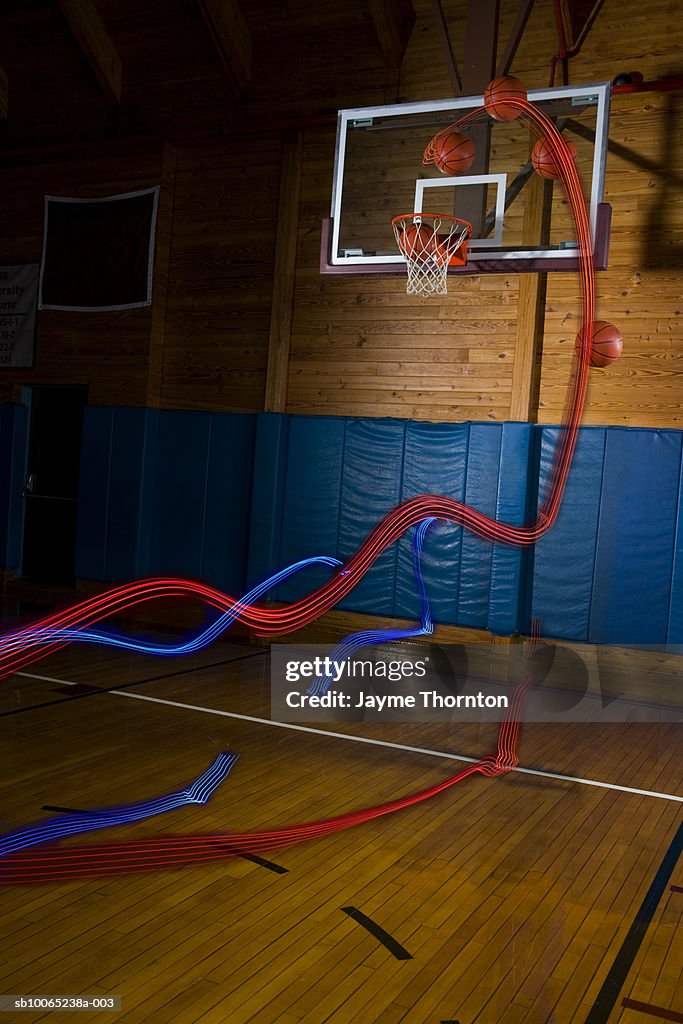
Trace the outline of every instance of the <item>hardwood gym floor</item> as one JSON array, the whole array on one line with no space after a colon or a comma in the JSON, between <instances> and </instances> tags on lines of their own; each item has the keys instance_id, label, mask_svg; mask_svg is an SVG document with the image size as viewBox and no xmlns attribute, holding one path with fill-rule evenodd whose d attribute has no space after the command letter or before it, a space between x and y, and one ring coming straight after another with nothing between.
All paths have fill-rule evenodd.
<instances>
[{"instance_id":1,"label":"hardwood gym floor","mask_svg":"<svg viewBox=\"0 0 683 1024\"><path fill-rule=\"evenodd\" d=\"M307 844L265 854L266 864L242 858L165 873L4 888L0 993L121 995L122 1014L87 1014L88 1020L201 1024L351 1024L440 1024L643 1024L650 1020L683 1020L682 955L683 876L681 802L514 771L501 778L475 777L412 809ZM60 652L3 682L0 691L3 739L2 832L46 817L43 807L98 808L160 796L196 778L221 750L236 751L241 759L208 804L78 840L248 829L307 821L378 803L437 782L463 766L447 757L352 742L320 732L302 732L205 712L202 708L267 719L269 684L268 653L236 644L219 644L192 658L163 661L82 647ZM615 726L528 726L521 737L521 766L683 797L680 726L631 724ZM333 729L471 757L494 752L498 727L344 724ZM348 912L351 906L372 920L411 956L402 960ZM115 694L76 690L60 681L100 688L134 684ZM21 1013L21 1021L67 1019L67 1013Z\"/></svg>"}]
</instances>

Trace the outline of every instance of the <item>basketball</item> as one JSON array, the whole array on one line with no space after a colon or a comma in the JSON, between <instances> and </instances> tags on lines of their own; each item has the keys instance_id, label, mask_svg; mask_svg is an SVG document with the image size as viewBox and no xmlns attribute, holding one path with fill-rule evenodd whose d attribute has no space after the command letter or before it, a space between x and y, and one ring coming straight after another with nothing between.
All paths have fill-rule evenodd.
<instances>
[{"instance_id":1,"label":"basketball","mask_svg":"<svg viewBox=\"0 0 683 1024\"><path fill-rule=\"evenodd\" d=\"M452 133L437 137L434 144L433 159L436 166L443 174L458 175L469 169L473 162L475 154L474 144L470 138L462 133L452 132Z\"/></svg>"},{"instance_id":2,"label":"basketball","mask_svg":"<svg viewBox=\"0 0 683 1024\"><path fill-rule=\"evenodd\" d=\"M623 347L623 337L616 326L606 321L594 321L592 326L591 343L590 365L596 367L605 367L615 362L621 354ZM575 346L578 353L581 349L582 333L576 337Z\"/></svg>"},{"instance_id":3,"label":"basketball","mask_svg":"<svg viewBox=\"0 0 683 1024\"><path fill-rule=\"evenodd\" d=\"M500 76L491 81L484 92L484 104L491 117L500 121L513 121L522 113L517 103L527 100L527 90L520 80L511 76Z\"/></svg>"},{"instance_id":4,"label":"basketball","mask_svg":"<svg viewBox=\"0 0 683 1024\"><path fill-rule=\"evenodd\" d=\"M560 168L556 165L554 157L549 144L546 139L539 139L534 146L531 153L531 160L534 170L543 178L549 180L555 180L561 178L561 173ZM566 144L573 161L576 156L576 147L572 141L566 139Z\"/></svg>"},{"instance_id":5,"label":"basketball","mask_svg":"<svg viewBox=\"0 0 683 1024\"><path fill-rule=\"evenodd\" d=\"M400 233L399 244L403 253L410 256L418 256L422 254L432 252L435 248L436 244L434 239L432 230L414 223L409 225Z\"/></svg>"},{"instance_id":6,"label":"basketball","mask_svg":"<svg viewBox=\"0 0 683 1024\"><path fill-rule=\"evenodd\" d=\"M448 246L449 238L448 234L436 233L430 252L434 256L438 262L443 263L443 261L450 261L449 248Z\"/></svg>"}]
</instances>

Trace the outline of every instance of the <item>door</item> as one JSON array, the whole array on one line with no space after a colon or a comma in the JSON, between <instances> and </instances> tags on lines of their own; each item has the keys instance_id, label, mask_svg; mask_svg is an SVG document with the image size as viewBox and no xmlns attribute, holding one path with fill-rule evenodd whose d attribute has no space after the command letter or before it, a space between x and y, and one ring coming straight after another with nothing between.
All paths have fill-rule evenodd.
<instances>
[{"instance_id":1,"label":"door","mask_svg":"<svg viewBox=\"0 0 683 1024\"><path fill-rule=\"evenodd\" d=\"M87 401L87 388L83 386L62 387L36 386L30 389L30 417L28 463L24 489L25 504L22 576L39 582L67 585L73 585L81 437L84 407Z\"/></svg>"}]
</instances>

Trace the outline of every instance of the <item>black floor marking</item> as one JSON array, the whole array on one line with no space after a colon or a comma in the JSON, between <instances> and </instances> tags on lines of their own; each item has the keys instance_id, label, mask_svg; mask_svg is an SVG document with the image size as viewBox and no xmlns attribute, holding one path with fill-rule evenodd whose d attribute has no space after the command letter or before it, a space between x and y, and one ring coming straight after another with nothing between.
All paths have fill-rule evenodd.
<instances>
[{"instance_id":1,"label":"black floor marking","mask_svg":"<svg viewBox=\"0 0 683 1024\"><path fill-rule=\"evenodd\" d=\"M683 1024L683 1013L670 1009L626 998L621 1003L623 1008L636 1010L646 1015L672 1022L679 1022L679 1024Z\"/></svg>"},{"instance_id":2,"label":"black floor marking","mask_svg":"<svg viewBox=\"0 0 683 1024\"><path fill-rule=\"evenodd\" d=\"M356 908L351 906L341 908L341 910L362 926L390 951L397 960L407 960L413 958L411 954L379 925Z\"/></svg>"},{"instance_id":3,"label":"black floor marking","mask_svg":"<svg viewBox=\"0 0 683 1024\"><path fill-rule=\"evenodd\" d=\"M289 869L256 855L247 853L234 849L235 855L267 869L275 873L280 874L288 873ZM61 814L94 816L103 812L85 810L51 805L42 805L42 811L55 812ZM217 840L217 844L225 847L231 849L230 845Z\"/></svg>"},{"instance_id":4,"label":"black floor marking","mask_svg":"<svg viewBox=\"0 0 683 1024\"><path fill-rule=\"evenodd\" d=\"M249 861L265 868L275 873L281 874L288 873L289 869L275 863L267 860L257 855L244 852L232 846L229 842L223 841L217 839L216 844L234 853L235 856Z\"/></svg>"},{"instance_id":5,"label":"black floor marking","mask_svg":"<svg viewBox=\"0 0 683 1024\"><path fill-rule=\"evenodd\" d=\"M250 861L275 873L281 874L288 873L289 869L269 861L256 855L239 852L239 856L243 859Z\"/></svg>"},{"instance_id":6,"label":"black floor marking","mask_svg":"<svg viewBox=\"0 0 683 1024\"><path fill-rule=\"evenodd\" d=\"M62 814L90 815L98 813L98 812L50 805L43 805L40 810Z\"/></svg>"},{"instance_id":7,"label":"black floor marking","mask_svg":"<svg viewBox=\"0 0 683 1024\"><path fill-rule=\"evenodd\" d=\"M168 679L194 672L198 672L235 663L252 658L262 656L269 652L261 650L236 657L223 660L219 662L190 668L117 685L109 687L95 688L86 692L77 692L73 695L60 700L47 701L39 704L18 708L8 711L0 712L0 718L9 717L28 712L92 697L105 693L134 687L156 681Z\"/></svg>"},{"instance_id":8,"label":"black floor marking","mask_svg":"<svg viewBox=\"0 0 683 1024\"><path fill-rule=\"evenodd\" d=\"M683 850L683 822L678 829L666 853L630 928L617 954L593 1006L586 1019L585 1024L606 1024L614 1007L659 903Z\"/></svg>"},{"instance_id":9,"label":"black floor marking","mask_svg":"<svg viewBox=\"0 0 683 1024\"><path fill-rule=\"evenodd\" d=\"M101 688L80 682L75 684L63 684L57 688L51 689L51 692L56 693L63 693L68 692L74 695L76 695L88 692L96 692Z\"/></svg>"}]
</instances>

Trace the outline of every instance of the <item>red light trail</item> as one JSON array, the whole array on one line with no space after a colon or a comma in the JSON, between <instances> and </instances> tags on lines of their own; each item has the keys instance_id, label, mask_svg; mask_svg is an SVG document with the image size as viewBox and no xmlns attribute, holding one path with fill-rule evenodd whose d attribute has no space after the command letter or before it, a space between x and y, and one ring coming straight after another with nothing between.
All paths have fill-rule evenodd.
<instances>
[{"instance_id":1,"label":"red light trail","mask_svg":"<svg viewBox=\"0 0 683 1024\"><path fill-rule=\"evenodd\" d=\"M260 637L288 634L310 624L352 591L385 548L428 517L459 525L485 540L522 547L533 545L556 521L577 441L586 396L591 350L591 330L594 319L595 281L590 226L581 184L572 155L553 122L524 98L506 98L506 105L518 109L520 117L537 136L544 139L563 182L575 224L578 246L582 299L580 340L570 378L560 436L536 521L518 526L500 522L465 504L439 495L418 495L389 511L342 568L313 592L281 609L243 603L209 586L181 579L149 579L117 587L44 619L25 630L0 640L0 679L64 646L60 640L41 646L31 646L31 634L42 629L82 629L122 611L159 598L194 597L220 612L233 611L236 618ZM149 838L145 840L81 846L6 856L0 860L0 885L157 870L216 860L248 852L279 848L319 837L390 814L437 795L475 773L496 777L516 767L523 698L531 681L527 678L516 690L508 716L501 726L497 753L428 788L380 805L324 820L251 833ZM440 136L463 128L489 115L483 107L440 132ZM430 161L434 139L425 152L425 161Z\"/></svg>"}]
</instances>

